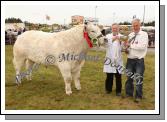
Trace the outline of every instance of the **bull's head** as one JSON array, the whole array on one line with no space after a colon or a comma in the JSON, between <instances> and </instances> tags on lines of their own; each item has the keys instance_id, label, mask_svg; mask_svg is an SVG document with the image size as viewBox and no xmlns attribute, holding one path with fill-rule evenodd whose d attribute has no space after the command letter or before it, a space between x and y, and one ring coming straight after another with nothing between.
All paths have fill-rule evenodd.
<instances>
[{"instance_id":1,"label":"bull's head","mask_svg":"<svg viewBox=\"0 0 167 122\"><path fill-rule=\"evenodd\" d=\"M106 38L105 38L101 32L100 28L98 26L94 25L93 24L89 22L85 22L85 26L84 31L87 31L90 39L91 39L91 40L94 46L95 45L100 46L101 45L105 45L107 42Z\"/></svg>"}]
</instances>

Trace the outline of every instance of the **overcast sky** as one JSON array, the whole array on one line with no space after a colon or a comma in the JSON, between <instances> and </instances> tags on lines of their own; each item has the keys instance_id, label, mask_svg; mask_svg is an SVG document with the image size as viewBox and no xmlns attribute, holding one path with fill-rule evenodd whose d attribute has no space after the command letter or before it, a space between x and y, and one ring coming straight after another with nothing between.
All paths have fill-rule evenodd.
<instances>
[{"instance_id":1,"label":"overcast sky","mask_svg":"<svg viewBox=\"0 0 167 122\"><path fill-rule=\"evenodd\" d=\"M43 23L54 24L52 23L64 24L64 20L65 20L65 24L67 24L71 23L71 16L76 15L80 15L86 17L95 17L95 6L93 5L7 5L5 8L5 18L13 17L18 18L19 18L24 21L32 22L37 23ZM114 22L120 22L127 21L131 22L133 15L137 15L135 16L143 21L143 17L144 5L100 5L102 6L97 6L96 11L96 17L99 18L99 23L101 24L110 25ZM155 7L152 5L146 5L145 8L145 22L151 21L155 20ZM45 16L46 14L50 16L50 20L47 22Z\"/></svg>"}]
</instances>

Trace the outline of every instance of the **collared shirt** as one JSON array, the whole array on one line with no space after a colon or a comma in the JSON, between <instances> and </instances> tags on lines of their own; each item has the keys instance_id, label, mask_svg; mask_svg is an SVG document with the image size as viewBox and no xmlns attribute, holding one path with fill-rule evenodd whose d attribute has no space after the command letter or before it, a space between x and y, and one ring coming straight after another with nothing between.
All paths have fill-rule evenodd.
<instances>
[{"instance_id":1,"label":"collared shirt","mask_svg":"<svg viewBox=\"0 0 167 122\"><path fill-rule=\"evenodd\" d=\"M113 63L115 65L123 66L123 61L121 51L121 45L119 40L118 40L113 41L112 39L113 35L112 33L107 35L106 36L107 40L108 38L108 42L106 52L106 63L104 63L104 65L103 72L112 73L117 73L117 69L116 67L110 64ZM118 70L119 73L122 74L124 73L120 70ZM118 34L118 36L123 36L120 34Z\"/></svg>"},{"instance_id":2,"label":"collared shirt","mask_svg":"<svg viewBox=\"0 0 167 122\"><path fill-rule=\"evenodd\" d=\"M135 39L130 42L130 48L128 56L128 58L133 59L135 58L140 59L145 57L147 52L148 40L148 34L145 32L140 30L137 34L135 38ZM130 39L134 37L135 35L135 33L133 32L129 34L129 37Z\"/></svg>"}]
</instances>

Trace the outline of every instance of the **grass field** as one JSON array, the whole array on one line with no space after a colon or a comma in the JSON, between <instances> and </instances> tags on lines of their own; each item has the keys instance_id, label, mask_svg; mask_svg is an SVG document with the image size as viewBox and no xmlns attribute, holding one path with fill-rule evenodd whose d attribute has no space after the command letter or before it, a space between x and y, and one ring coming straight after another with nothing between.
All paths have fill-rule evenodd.
<instances>
[{"instance_id":1,"label":"grass field","mask_svg":"<svg viewBox=\"0 0 167 122\"><path fill-rule=\"evenodd\" d=\"M98 61L97 62L93 61L87 61L82 69L81 74L81 84L82 88L80 92L74 89L74 82L72 82L72 86L73 94L70 96L66 96L64 88L64 82L62 77L58 69L59 68L51 67L46 68L42 65L35 71L33 73L32 81L27 81L26 78L22 80L22 85L19 87L16 86L15 81L15 73L12 61L13 56L12 51L12 46L7 45L5 48L5 108L7 110L154 110L155 108L155 77L155 70L154 63L155 65L154 53L148 53L145 59L145 69L143 89L144 95L144 99L139 103L135 103L132 98L117 97L115 94L115 81L113 91L111 94L105 94L104 83L106 76L103 72L103 60ZM90 51L87 55L98 55L102 60L105 56L105 52L95 51ZM126 79L126 76L123 75L122 82L123 85L122 90L122 96L126 95L124 87ZM126 55L123 55L124 59L124 65L126 62Z\"/></svg>"}]
</instances>

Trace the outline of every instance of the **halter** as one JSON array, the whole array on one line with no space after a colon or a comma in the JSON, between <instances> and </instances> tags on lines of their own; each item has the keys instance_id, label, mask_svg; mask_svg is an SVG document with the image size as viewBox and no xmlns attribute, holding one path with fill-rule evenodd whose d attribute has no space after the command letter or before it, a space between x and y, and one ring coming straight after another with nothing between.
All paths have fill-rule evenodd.
<instances>
[{"instance_id":1,"label":"halter","mask_svg":"<svg viewBox=\"0 0 167 122\"><path fill-rule=\"evenodd\" d=\"M104 36L101 34L95 38L91 38L89 35L87 31L83 31L83 35L86 40L88 45L89 45L89 48L92 48L94 43L95 45L97 41L97 40L102 37ZM92 42L93 40L93 44Z\"/></svg>"},{"instance_id":2,"label":"halter","mask_svg":"<svg viewBox=\"0 0 167 122\"><path fill-rule=\"evenodd\" d=\"M89 37L88 32L84 31L83 34L84 38L86 39L87 43L89 46L90 49L91 47L92 49L93 45L91 41L91 38Z\"/></svg>"}]
</instances>

